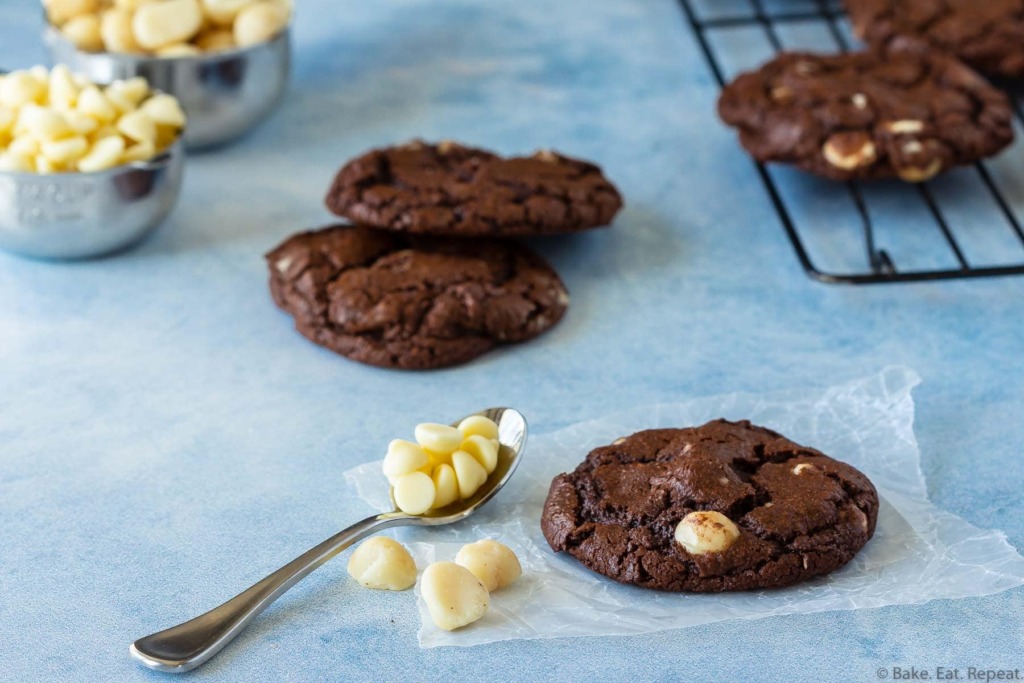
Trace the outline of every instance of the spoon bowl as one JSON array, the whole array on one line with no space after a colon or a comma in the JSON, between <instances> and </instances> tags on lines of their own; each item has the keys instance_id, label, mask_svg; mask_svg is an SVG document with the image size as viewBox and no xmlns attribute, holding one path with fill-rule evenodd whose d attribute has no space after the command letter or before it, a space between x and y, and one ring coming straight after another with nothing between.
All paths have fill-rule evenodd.
<instances>
[{"instance_id":1,"label":"spoon bowl","mask_svg":"<svg viewBox=\"0 0 1024 683\"><path fill-rule=\"evenodd\" d=\"M398 526L441 526L461 521L492 500L511 478L519 464L527 438L527 424L522 414L511 408L492 408L473 414L488 417L498 425L499 455L497 468L471 498L421 515L413 515L395 510L364 519L331 537L228 601L204 614L178 625L137 640L130 647L130 655L149 668L169 672L187 672L206 662L236 637L250 622L279 597L317 568L356 542L383 529Z\"/></svg>"}]
</instances>

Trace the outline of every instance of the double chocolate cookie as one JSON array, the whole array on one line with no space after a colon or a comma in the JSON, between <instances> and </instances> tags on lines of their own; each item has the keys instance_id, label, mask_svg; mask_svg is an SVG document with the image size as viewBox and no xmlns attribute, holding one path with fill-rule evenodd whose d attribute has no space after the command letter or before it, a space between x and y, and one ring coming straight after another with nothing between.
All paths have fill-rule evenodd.
<instances>
[{"instance_id":1,"label":"double chocolate cookie","mask_svg":"<svg viewBox=\"0 0 1024 683\"><path fill-rule=\"evenodd\" d=\"M529 340L555 325L565 312L569 296L557 274L542 259L523 245L480 240L471 242L412 236L348 226L338 226L294 235L267 255L272 296L276 304L294 317L297 330L311 340L354 360L383 367L417 369L436 368L466 362L497 346Z\"/></svg>"},{"instance_id":2,"label":"double chocolate cookie","mask_svg":"<svg viewBox=\"0 0 1024 683\"><path fill-rule=\"evenodd\" d=\"M541 528L552 550L567 552L592 570L620 582L665 591L720 592L785 586L834 571L851 560L873 535L880 501L871 482L859 471L810 448L803 447L770 430L742 422L717 420L695 428L646 430L591 451L575 471L555 477L543 510Z\"/></svg>"},{"instance_id":3,"label":"double chocolate cookie","mask_svg":"<svg viewBox=\"0 0 1024 683\"><path fill-rule=\"evenodd\" d=\"M1012 78L1024 77L1024 0L845 0L855 33L869 44L883 46L899 36L907 36L921 39L936 47L950 52L978 70L991 75Z\"/></svg>"},{"instance_id":4,"label":"double chocolate cookie","mask_svg":"<svg viewBox=\"0 0 1024 683\"><path fill-rule=\"evenodd\" d=\"M596 165L550 152L540 152L530 157L503 158L487 151L449 142L432 145L417 141L403 146L373 150L347 163L338 173L326 197L326 204L333 213L366 226L409 233L470 237L500 237L542 235L580 231L609 224L622 205L621 196Z\"/></svg>"},{"instance_id":5,"label":"double chocolate cookie","mask_svg":"<svg viewBox=\"0 0 1024 683\"><path fill-rule=\"evenodd\" d=\"M719 116L728 124L739 129L741 145L758 161L789 163L807 171L836 180L887 178L895 176L909 182L923 182L950 168L993 155L1012 142L1012 109L1006 96L957 59L900 38L884 50L828 56L808 53L784 53L755 71L741 75L724 89L718 104Z\"/></svg>"}]
</instances>

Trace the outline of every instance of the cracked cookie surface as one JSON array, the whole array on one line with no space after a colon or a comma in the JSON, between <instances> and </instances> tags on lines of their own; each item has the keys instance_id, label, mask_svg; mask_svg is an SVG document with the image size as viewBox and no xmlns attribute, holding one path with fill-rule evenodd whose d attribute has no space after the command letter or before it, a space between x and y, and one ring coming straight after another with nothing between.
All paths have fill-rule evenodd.
<instances>
[{"instance_id":1,"label":"cracked cookie surface","mask_svg":"<svg viewBox=\"0 0 1024 683\"><path fill-rule=\"evenodd\" d=\"M1024 77L1024 0L863 0L846 0L846 6L856 35L870 44L885 45L899 35L918 38L955 55L983 73L1010 78Z\"/></svg>"},{"instance_id":2,"label":"cracked cookie surface","mask_svg":"<svg viewBox=\"0 0 1024 683\"><path fill-rule=\"evenodd\" d=\"M738 128L742 146L758 161L788 163L821 176L837 180L897 177L909 182L923 182L950 168L991 156L1013 142L1012 111L1008 98L960 61L910 41L900 40L886 50L833 55L785 52L755 71L742 74L725 88L718 103L719 116L729 125Z\"/></svg>"},{"instance_id":3,"label":"cracked cookie surface","mask_svg":"<svg viewBox=\"0 0 1024 683\"><path fill-rule=\"evenodd\" d=\"M448 142L432 145L417 141L403 146L373 150L347 163L338 173L326 197L327 207L334 213L366 226L409 233L470 237L503 237L569 233L607 225L622 206L621 196L596 165L550 152L540 152L530 157L503 158L487 151Z\"/></svg>"},{"instance_id":4,"label":"cracked cookie surface","mask_svg":"<svg viewBox=\"0 0 1024 683\"><path fill-rule=\"evenodd\" d=\"M537 255L524 246L487 241L464 242L424 237L414 237L351 226L337 226L295 235L267 254L271 293L276 304L294 317L297 330L309 339L351 359L376 366L411 369L429 369L467 362L496 346L529 340L557 324L568 306L568 293L556 273Z\"/></svg>"},{"instance_id":5,"label":"cracked cookie surface","mask_svg":"<svg viewBox=\"0 0 1024 683\"><path fill-rule=\"evenodd\" d=\"M541 528L552 550L568 553L594 571L623 583L667 591L717 592L786 586L833 571L847 563L874 534L879 504L874 485L855 468L751 423L716 420L699 427L642 431L590 452L576 470L554 478L543 510ZM675 526L689 513L700 510L713 510L727 516L739 529L739 537L723 552L692 555L674 539Z\"/></svg>"}]
</instances>

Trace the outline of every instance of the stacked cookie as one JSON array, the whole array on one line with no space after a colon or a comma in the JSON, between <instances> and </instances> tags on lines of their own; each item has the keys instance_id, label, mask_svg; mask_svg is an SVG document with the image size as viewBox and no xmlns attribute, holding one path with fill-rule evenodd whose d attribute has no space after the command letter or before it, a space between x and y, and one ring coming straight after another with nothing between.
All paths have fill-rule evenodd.
<instances>
[{"instance_id":1,"label":"stacked cookie","mask_svg":"<svg viewBox=\"0 0 1024 683\"><path fill-rule=\"evenodd\" d=\"M846 0L857 33L872 45L867 51L836 55L783 53L754 72L742 74L725 88L718 103L719 117L739 130L741 143L757 161L789 163L807 171L836 180L896 178L909 182L924 182L949 169L993 156L1013 142L1012 109L1009 99L963 61L996 76L1024 76L1024 3L1011 12L1008 3L972 4L933 0L912 3L893 0Z\"/></svg>"},{"instance_id":2,"label":"stacked cookie","mask_svg":"<svg viewBox=\"0 0 1024 683\"><path fill-rule=\"evenodd\" d=\"M490 152L449 142L432 145L416 141L407 145L370 151L346 164L337 175L325 199L330 211L353 222L294 235L267 255L273 301L295 318L297 330L309 339L354 360L383 367L427 370L466 362L497 346L530 340L555 325L564 315L569 299L564 285L551 266L526 246L508 238L571 233L608 225L623 204L620 194L595 165L551 152L540 152L530 157L502 158Z\"/></svg>"}]
</instances>

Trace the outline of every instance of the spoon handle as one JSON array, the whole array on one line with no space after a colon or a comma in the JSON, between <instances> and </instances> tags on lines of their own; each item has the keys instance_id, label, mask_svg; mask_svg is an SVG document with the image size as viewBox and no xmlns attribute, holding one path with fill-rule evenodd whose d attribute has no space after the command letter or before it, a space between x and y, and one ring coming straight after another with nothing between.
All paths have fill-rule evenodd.
<instances>
[{"instance_id":1,"label":"spoon handle","mask_svg":"<svg viewBox=\"0 0 1024 683\"><path fill-rule=\"evenodd\" d=\"M293 586L321 565L354 543L379 530L408 523L406 516L389 513L364 519L331 537L228 601L208 612L181 624L139 639L130 646L130 654L151 669L172 672L186 672L204 663L230 642L259 614Z\"/></svg>"}]
</instances>

